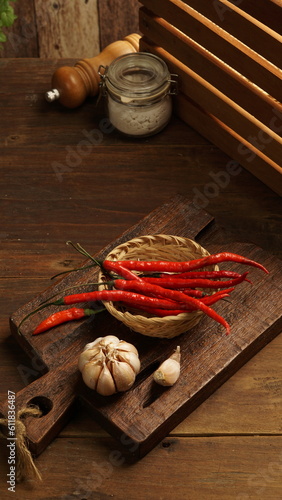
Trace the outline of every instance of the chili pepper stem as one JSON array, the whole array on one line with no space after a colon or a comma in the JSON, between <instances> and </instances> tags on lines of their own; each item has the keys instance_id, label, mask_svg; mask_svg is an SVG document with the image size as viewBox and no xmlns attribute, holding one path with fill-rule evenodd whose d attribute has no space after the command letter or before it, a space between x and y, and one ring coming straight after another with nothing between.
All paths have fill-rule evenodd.
<instances>
[{"instance_id":1,"label":"chili pepper stem","mask_svg":"<svg viewBox=\"0 0 282 500\"><path fill-rule=\"evenodd\" d=\"M51 277L51 280L53 280L62 275L77 271L82 270L88 269L89 268L94 267L96 266L96 262L94 265L94 263L83 267L76 268L63 271Z\"/></svg>"},{"instance_id":2,"label":"chili pepper stem","mask_svg":"<svg viewBox=\"0 0 282 500\"><path fill-rule=\"evenodd\" d=\"M66 243L67 245L71 245L74 249L83 255L87 257L93 261L91 262L93 262L100 267L102 266L102 261L96 259L92 256L78 243L76 245L72 242L71 241L67 241Z\"/></svg>"}]
</instances>

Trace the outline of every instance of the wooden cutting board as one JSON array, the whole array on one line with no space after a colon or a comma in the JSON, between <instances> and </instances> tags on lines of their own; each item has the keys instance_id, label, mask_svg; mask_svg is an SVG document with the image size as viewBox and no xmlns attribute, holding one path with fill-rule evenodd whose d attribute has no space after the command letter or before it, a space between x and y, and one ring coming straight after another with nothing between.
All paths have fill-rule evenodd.
<instances>
[{"instance_id":1,"label":"wooden cutting board","mask_svg":"<svg viewBox=\"0 0 282 500\"><path fill-rule=\"evenodd\" d=\"M24 350L42 369L42 376L16 394L17 409L32 403L37 403L43 412L42 418L26 418L27 436L31 451L37 456L55 438L71 416L74 402L78 400L87 406L96 420L110 433L118 439L127 457L138 459L148 452L259 350L281 332L282 274L281 262L270 254L251 244L234 242L225 245L224 232L207 212L198 209L188 200L180 196L176 196L150 214L101 251L97 257L104 258L110 250L119 244L139 235L152 234L173 234L195 239L211 253L225 250L241 254L262 263L270 272L269 276L254 268L249 268L253 285L246 282L240 284L232 294L229 301L220 302L214 307L231 325L231 336L226 336L223 328L206 316L192 330L173 339L156 339L132 332L106 311L94 317L63 325L41 335L31 337L31 331L40 321L58 308L54 306L39 312L27 320L22 327L22 335L18 334L17 328L23 317L35 309L43 301L56 294L61 297L65 288L84 283L97 281L97 269L91 268L69 274L14 313L10 319L11 330ZM113 334L134 344L140 352L141 370L131 391L104 398L84 386L77 368L77 359L85 344L100 336ZM164 388L152 382L152 374L159 364L171 354L178 344L181 348L181 377L172 388ZM242 272L242 265L227 263L220 267ZM7 402L1 406L1 414L7 416Z\"/></svg>"}]
</instances>

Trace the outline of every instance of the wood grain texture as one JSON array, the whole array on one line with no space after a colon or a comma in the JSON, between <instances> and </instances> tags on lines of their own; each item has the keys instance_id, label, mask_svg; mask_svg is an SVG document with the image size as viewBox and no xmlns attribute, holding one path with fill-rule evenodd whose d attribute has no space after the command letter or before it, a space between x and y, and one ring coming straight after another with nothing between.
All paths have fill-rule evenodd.
<instances>
[{"instance_id":1,"label":"wood grain texture","mask_svg":"<svg viewBox=\"0 0 282 500\"><path fill-rule=\"evenodd\" d=\"M225 64L229 66L272 96L279 100L281 96L281 90L282 70L271 64L257 51L252 50L238 39L231 35L223 29L184 3L180 0L164 0L162 3L157 0L143 0L143 4L155 14L163 18L207 50L211 52Z\"/></svg>"},{"instance_id":2,"label":"wood grain texture","mask_svg":"<svg viewBox=\"0 0 282 500\"><path fill-rule=\"evenodd\" d=\"M171 431L170 436L198 435L215 434L213 435L251 434L255 430L258 435L275 435L280 433L282 376L280 359L282 354L282 339L281 334L254 357L181 423ZM1 362L0 373L2 381L1 385L0 400L4 401L7 391L11 387L17 392L37 378L43 367L36 357L30 358L23 351L18 349L17 341L10 334L8 317L14 312L14 308L22 306L22 289L26 290L25 300L31 300L48 285L48 278L29 279L17 277L9 280L9 295L6 300L2 300L0 306L0 324L2 341L0 355ZM81 404L77 404L68 423L59 436L71 438L107 436L107 432L98 424ZM5 281L2 277L0 281L0 294L3 299L6 291Z\"/></svg>"},{"instance_id":3,"label":"wood grain texture","mask_svg":"<svg viewBox=\"0 0 282 500\"><path fill-rule=\"evenodd\" d=\"M273 98L264 92L251 81L246 79L230 66L226 65L213 54L212 51L207 51L200 45L170 24L164 18L159 18L153 13L142 7L140 10L140 28L145 36L155 44L163 48L174 57L178 59L184 64L189 67L208 82L267 126L270 124L273 117L273 108L281 113L281 105Z\"/></svg>"},{"instance_id":4,"label":"wood grain texture","mask_svg":"<svg viewBox=\"0 0 282 500\"><path fill-rule=\"evenodd\" d=\"M255 74L263 75L256 51L251 55L249 50L243 43L239 46L238 41L192 8L179 0L167 0L160 4L156 1L150 2L144 1L144 5L154 10L151 11L144 7L140 8L140 28L144 34L140 42L140 49L151 52L164 58L171 72L178 75L179 83L179 91L175 99L175 111L182 119L238 161L279 194L281 194L281 153L282 143L280 122L281 118L281 103L277 99L263 90L265 86L261 79L259 84ZM275 76L277 80L270 92L278 96L281 91L281 70L276 68L277 72ZM257 69L253 68L248 75L238 67L245 57L250 59L249 63L245 62L242 66L251 68L253 64L258 65ZM274 75L270 67L264 66L266 82L268 80L267 73ZM238 49L241 55L234 55Z\"/></svg>"},{"instance_id":5,"label":"wood grain texture","mask_svg":"<svg viewBox=\"0 0 282 500\"><path fill-rule=\"evenodd\" d=\"M8 41L3 45L3 49L0 53L0 58L19 57L66 58L70 57L78 59L93 57L109 44L134 32L138 32L138 10L140 6L137 0L106 0L74 1L68 0L49 2L41 0L22 0L14 5L15 12L18 17L11 29L7 30Z\"/></svg>"},{"instance_id":6,"label":"wood grain texture","mask_svg":"<svg viewBox=\"0 0 282 500\"><path fill-rule=\"evenodd\" d=\"M242 0L240 3L240 9L241 9L255 18L276 32L282 35L281 9L282 5L281 0Z\"/></svg>"},{"instance_id":7,"label":"wood grain texture","mask_svg":"<svg viewBox=\"0 0 282 500\"><path fill-rule=\"evenodd\" d=\"M233 36L264 57L278 67L281 67L281 36L277 34L281 31L282 4L271 1L255 3L246 1L242 4L241 0L238 2L232 2L228 0L216 0L213 2L207 2L204 0L182 0L187 4L204 15ZM277 33L267 28L267 21L268 18L277 19L274 22L277 27L280 22L280 27ZM247 11L252 11L252 16L248 16ZM250 6L246 6L249 2ZM266 15L264 11L268 11Z\"/></svg>"},{"instance_id":8,"label":"wood grain texture","mask_svg":"<svg viewBox=\"0 0 282 500\"><path fill-rule=\"evenodd\" d=\"M22 1L13 3L13 7L17 18L14 23L13 26L5 30L7 38L6 42L2 44L2 50L0 50L0 58L4 58L11 57L15 58L22 57L39 57L39 49L37 36L36 17L34 0L20 0Z\"/></svg>"},{"instance_id":9,"label":"wood grain texture","mask_svg":"<svg viewBox=\"0 0 282 500\"><path fill-rule=\"evenodd\" d=\"M59 161L65 166L69 146L75 150L84 137L81 131L97 129L106 112L91 99L73 112L45 103L43 94L49 87L51 74L58 65L56 60L0 60L0 103L1 109L0 132L0 202L1 218L0 327L1 343L0 354L1 400L5 399L8 389L17 392L39 375L40 366L35 358L30 360L17 346L9 331L8 316L52 283L49 277L57 272L70 269L81 262L80 256L69 251L65 244L66 239L82 242L94 254L156 207L178 192L190 198L213 215L229 231L220 233L222 246L233 241L249 241L282 259L281 200L274 192L243 168L235 175L226 177L227 166L232 159L176 116L162 133L144 140L130 140L115 132L103 133L103 140L58 178L52 167L52 162ZM281 355L282 341L280 335L254 357L184 421L157 447L140 462L130 467L119 462L120 455L109 455L117 450L116 442L79 406L75 408L70 420L59 436L36 461L43 477L43 483L37 486L30 483L17 485L14 497L45 500L53 498L100 498L112 496L123 500L126 486L128 496L138 500L163 498L229 500L268 498L275 500L281 497ZM1 442L0 465L1 498L11 498L6 485L7 457L5 443ZM74 64L74 60L64 60L59 63Z\"/></svg>"},{"instance_id":10,"label":"wood grain texture","mask_svg":"<svg viewBox=\"0 0 282 500\"><path fill-rule=\"evenodd\" d=\"M179 94L177 100L175 108L180 117L186 122L197 129L201 133L220 147L235 160L239 161L244 166L281 196L282 192L281 178L282 172L282 167L277 163L272 161L262 152L260 148L255 147L250 141L233 130L214 116L207 114L199 106L184 95ZM247 155L246 159L244 155Z\"/></svg>"},{"instance_id":11,"label":"wood grain texture","mask_svg":"<svg viewBox=\"0 0 282 500\"><path fill-rule=\"evenodd\" d=\"M266 142L263 146L263 154L271 161L279 166L280 162L282 146L282 139L281 134L276 133L270 128L266 126L243 108L212 85L205 79L201 77L187 66L160 47L153 44L143 37L140 42L141 49L152 53L162 58L166 62L171 73L178 75L178 92L187 96L201 107L207 114L215 117L236 133L247 140L265 134ZM188 120L190 115L187 115ZM177 95L175 99L177 102Z\"/></svg>"},{"instance_id":12,"label":"wood grain texture","mask_svg":"<svg viewBox=\"0 0 282 500\"><path fill-rule=\"evenodd\" d=\"M99 43L99 29L97 9L97 2L93 0L89 2L82 2L78 0L65 0L58 2L47 3L42 0L35 0L36 17L38 28L38 36L40 49L39 54L41 58L59 58L64 57L81 58L92 57L98 54L100 50Z\"/></svg>"},{"instance_id":13,"label":"wood grain texture","mask_svg":"<svg viewBox=\"0 0 282 500\"><path fill-rule=\"evenodd\" d=\"M109 44L126 36L131 33L139 33L138 11L140 6L138 0L98 0L99 21L100 31L100 44L101 50Z\"/></svg>"},{"instance_id":14,"label":"wood grain texture","mask_svg":"<svg viewBox=\"0 0 282 500\"><path fill-rule=\"evenodd\" d=\"M271 500L279 500L281 491L281 437L250 436L224 437L204 437L170 437L163 441L161 445L139 463L131 467L126 464L122 453L113 440L108 438L71 438L57 439L37 461L37 465L44 475L44 484L18 484L13 495L16 500L24 498L46 500L50 498L63 498L69 500L75 498L88 499L113 497L119 500L123 500L125 488L129 498L140 499L169 500L173 497L177 500L196 500L200 498L214 500L222 499L227 500L267 498ZM6 462L1 456L1 470L5 470ZM2 478L3 489L5 485Z\"/></svg>"}]
</instances>

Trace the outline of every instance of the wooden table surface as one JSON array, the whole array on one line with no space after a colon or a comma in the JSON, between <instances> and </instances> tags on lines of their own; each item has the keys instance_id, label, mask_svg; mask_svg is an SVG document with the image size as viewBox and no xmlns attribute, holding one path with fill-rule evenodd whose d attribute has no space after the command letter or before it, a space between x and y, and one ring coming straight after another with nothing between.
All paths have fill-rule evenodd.
<instances>
[{"instance_id":1,"label":"wooden table surface","mask_svg":"<svg viewBox=\"0 0 282 500\"><path fill-rule=\"evenodd\" d=\"M81 257L64 244L67 240L80 241L93 255L154 209L178 193L192 200L196 208L203 208L215 217L217 223L227 228L226 241L252 242L281 259L281 198L244 169L237 169L236 175L227 174L230 158L174 116L164 131L153 137L138 140L126 138L107 126L103 105L95 106L97 99L88 99L79 109L67 110L58 103L48 104L44 99L44 92L49 89L51 76L57 66L74 62L32 59L1 59L0 64L0 148L1 219L0 234L1 249L0 302L1 345L0 355L1 401L7 398L8 390L16 393L38 376L40 368L21 351L9 330L9 316L49 285L51 276L81 264ZM128 466L117 452L117 443L78 404L68 424L35 462L43 477L42 483L27 482L17 485L13 498L20 499L146 499L230 499L234 500L267 499L279 500L282 496L282 339L280 335L266 346L177 427L157 446L139 462ZM6 475L8 471L6 439L1 441L1 498L11 498Z\"/></svg>"}]
</instances>

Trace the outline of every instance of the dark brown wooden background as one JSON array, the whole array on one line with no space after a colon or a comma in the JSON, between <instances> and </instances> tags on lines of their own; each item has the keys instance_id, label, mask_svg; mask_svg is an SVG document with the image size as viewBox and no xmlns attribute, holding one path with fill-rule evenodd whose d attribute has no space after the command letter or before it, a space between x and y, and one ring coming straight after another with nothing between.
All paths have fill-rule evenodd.
<instances>
[{"instance_id":1,"label":"dark brown wooden background","mask_svg":"<svg viewBox=\"0 0 282 500\"><path fill-rule=\"evenodd\" d=\"M21 0L13 4L15 12L18 17L12 28L6 30L7 42L3 44L3 48L0 52L0 58L9 57L29 57L52 58L72 57L77 58L93 57L108 44L129 34L138 31L138 12L140 5L138 0L57 0L50 2L44 0Z\"/></svg>"}]
</instances>

